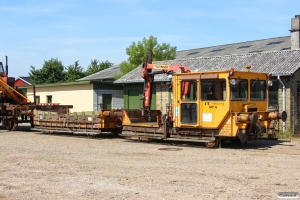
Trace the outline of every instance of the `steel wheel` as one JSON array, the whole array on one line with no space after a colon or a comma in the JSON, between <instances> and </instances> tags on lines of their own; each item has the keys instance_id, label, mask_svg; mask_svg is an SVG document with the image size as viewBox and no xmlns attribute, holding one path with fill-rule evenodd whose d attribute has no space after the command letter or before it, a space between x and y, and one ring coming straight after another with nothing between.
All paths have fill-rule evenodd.
<instances>
[{"instance_id":1,"label":"steel wheel","mask_svg":"<svg viewBox=\"0 0 300 200\"><path fill-rule=\"evenodd\" d=\"M206 147L211 148L219 146L218 145L218 139L213 140L215 141L207 142L205 143Z\"/></svg>"},{"instance_id":2,"label":"steel wheel","mask_svg":"<svg viewBox=\"0 0 300 200\"><path fill-rule=\"evenodd\" d=\"M6 119L5 121L5 125L7 129L7 130L11 131L15 131L17 128L18 124L16 119Z\"/></svg>"}]
</instances>

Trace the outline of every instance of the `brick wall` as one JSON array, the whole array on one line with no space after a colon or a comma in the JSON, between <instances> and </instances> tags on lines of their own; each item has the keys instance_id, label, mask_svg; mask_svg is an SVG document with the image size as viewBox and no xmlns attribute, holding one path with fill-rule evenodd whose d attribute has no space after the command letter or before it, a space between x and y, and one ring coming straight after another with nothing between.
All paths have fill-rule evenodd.
<instances>
[{"instance_id":1,"label":"brick wall","mask_svg":"<svg viewBox=\"0 0 300 200\"><path fill-rule=\"evenodd\" d=\"M291 124L291 117L290 119L291 113L291 100L290 102L291 94L291 84L290 77L280 77L281 82L282 80L283 85L279 82L278 87L278 97L279 111L280 113L285 110L287 112L288 118L286 122L285 123L285 130L288 131L290 130ZM283 86L284 84L285 90L285 108L283 108ZM284 127L283 126L284 122L280 121L279 126L280 130L283 130Z\"/></svg>"},{"instance_id":2,"label":"brick wall","mask_svg":"<svg viewBox=\"0 0 300 200\"><path fill-rule=\"evenodd\" d=\"M289 87L290 85L290 96L286 97L288 98L287 100L289 103L290 104L288 108L290 109L290 115L288 115L288 119L290 122L290 126L291 130L298 133L300 130L300 123L297 122L300 122L300 116L298 116L298 113L300 113L300 109L299 111L300 106L300 102L297 102L297 82L300 82L300 70L298 69L295 74L291 77Z\"/></svg>"},{"instance_id":3,"label":"brick wall","mask_svg":"<svg viewBox=\"0 0 300 200\"><path fill-rule=\"evenodd\" d=\"M300 121L300 116L296 116L298 115L296 114L300 112L298 109L300 105L300 102L297 102L297 82L300 82L300 70L297 70L295 74L292 76L281 76L280 78L282 81L285 87L286 96L285 100L286 104L285 109L287 113L288 117L286 123L286 131L293 131L295 132L300 131L300 124L296 122ZM284 110L283 105L283 87L281 83L279 83L278 88L279 86L278 92L278 96L279 112L281 112ZM280 130L282 130L283 124L284 123L280 122Z\"/></svg>"},{"instance_id":4,"label":"brick wall","mask_svg":"<svg viewBox=\"0 0 300 200\"><path fill-rule=\"evenodd\" d=\"M157 110L161 110L162 114L165 114L166 112L166 105L169 101L169 96L168 89L164 81L160 83L155 83L156 91L156 108Z\"/></svg>"}]
</instances>

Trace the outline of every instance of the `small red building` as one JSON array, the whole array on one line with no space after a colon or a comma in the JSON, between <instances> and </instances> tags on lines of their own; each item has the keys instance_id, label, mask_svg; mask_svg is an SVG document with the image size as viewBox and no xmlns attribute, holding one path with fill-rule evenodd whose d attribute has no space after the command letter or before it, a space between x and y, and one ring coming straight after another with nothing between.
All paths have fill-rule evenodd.
<instances>
[{"instance_id":1,"label":"small red building","mask_svg":"<svg viewBox=\"0 0 300 200\"><path fill-rule=\"evenodd\" d=\"M24 86L32 85L30 81L30 77L18 77L15 81L15 87L19 87Z\"/></svg>"}]
</instances>

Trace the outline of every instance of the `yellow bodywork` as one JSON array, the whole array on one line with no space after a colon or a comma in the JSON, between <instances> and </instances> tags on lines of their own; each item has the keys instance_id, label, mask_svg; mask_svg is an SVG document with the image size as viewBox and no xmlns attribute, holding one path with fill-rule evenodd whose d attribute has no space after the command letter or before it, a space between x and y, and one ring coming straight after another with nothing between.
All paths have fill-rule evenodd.
<instances>
[{"instance_id":1,"label":"yellow bodywork","mask_svg":"<svg viewBox=\"0 0 300 200\"><path fill-rule=\"evenodd\" d=\"M173 102L173 118L174 124L173 126L181 129L188 128L200 129L203 134L214 134L220 137L236 137L240 130L245 130L247 126L252 121L247 118L251 118L254 112L257 113L259 122L266 127L268 127L271 120L267 115L270 113L267 109L268 103L268 91L267 87L268 79L268 75L264 73L246 72L241 71L230 74L231 71L213 71L215 72L183 73L173 74ZM230 82L232 78L237 84L241 84L245 87L234 93L233 91L235 86L231 86ZM254 92L255 87L259 89L261 87L266 87L265 90ZM233 98L234 94L240 95L240 97ZM190 90L194 90L194 94L192 96ZM187 91L185 96L183 91ZM263 86L258 85L254 85L258 83Z\"/></svg>"},{"instance_id":2,"label":"yellow bodywork","mask_svg":"<svg viewBox=\"0 0 300 200\"><path fill-rule=\"evenodd\" d=\"M182 73L172 73L172 82L166 83L171 86L171 102L166 106L167 114L162 114L157 110L123 110L122 119L123 130L134 132L135 136L155 137L153 136L161 133L163 139L167 139L191 141L199 141L206 142L207 146L211 147L226 139L234 140L238 139L243 142L261 137L264 132L269 135L273 135L279 118L286 121L286 115L285 111L281 114L276 111L268 111L268 89L269 79L268 74L252 72L248 71L234 71L233 69L225 71L202 72Z\"/></svg>"}]
</instances>

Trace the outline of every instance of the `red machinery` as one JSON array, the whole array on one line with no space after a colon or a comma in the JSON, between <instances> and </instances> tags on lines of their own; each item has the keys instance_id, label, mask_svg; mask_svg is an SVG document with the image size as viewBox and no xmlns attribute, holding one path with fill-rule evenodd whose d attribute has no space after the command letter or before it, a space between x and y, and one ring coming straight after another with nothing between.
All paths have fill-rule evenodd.
<instances>
[{"instance_id":1,"label":"red machinery","mask_svg":"<svg viewBox=\"0 0 300 200\"><path fill-rule=\"evenodd\" d=\"M152 52L153 51L149 50L148 57L147 61L143 64L142 69L142 77L144 80L144 86L143 105L143 109L149 111L151 106L151 98L153 83L155 74L166 74L170 75L174 73L186 73L190 72L190 71L189 67L185 66L177 65L162 65L152 64ZM188 85L186 85L183 89L185 94L187 93Z\"/></svg>"},{"instance_id":2,"label":"red machinery","mask_svg":"<svg viewBox=\"0 0 300 200\"><path fill-rule=\"evenodd\" d=\"M6 62L5 71L2 62L0 62L0 120L4 126L6 126L8 130L14 130L16 129L19 122L30 122L30 119L27 119L27 116L31 115L29 110L25 107L28 105L33 105L35 104L31 101L14 87L15 78L13 77L8 77L8 73L7 56L6 57Z\"/></svg>"}]
</instances>

